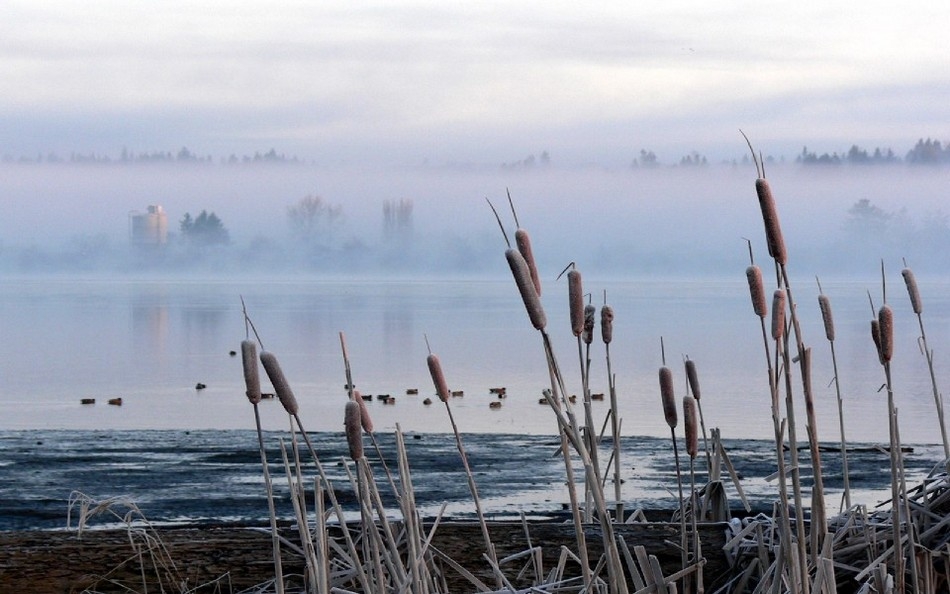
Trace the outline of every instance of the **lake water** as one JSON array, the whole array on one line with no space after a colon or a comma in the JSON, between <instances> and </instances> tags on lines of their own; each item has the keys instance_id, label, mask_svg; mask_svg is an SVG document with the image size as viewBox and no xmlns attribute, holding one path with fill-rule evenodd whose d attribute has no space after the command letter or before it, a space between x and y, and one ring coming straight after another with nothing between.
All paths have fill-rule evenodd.
<instances>
[{"instance_id":1,"label":"lake water","mask_svg":"<svg viewBox=\"0 0 950 594\"><path fill-rule=\"evenodd\" d=\"M0 375L1 429L253 429L252 408L245 399L240 356L230 356L245 336L241 296L266 348L276 354L300 402L302 421L310 431L337 431L342 425L345 377L338 333L345 332L354 381L363 394L395 396L395 404L370 403L377 430L451 432L444 406L422 404L434 392L426 365L426 335L433 351L439 355L451 389L465 392L450 403L463 432L553 434L557 429L550 409L537 403L548 381L540 335L530 325L512 280L505 278L486 280L379 280L287 279L213 280L25 277L0 282ZM611 354L625 436L669 436L661 411L657 377L662 336L668 365L674 370L678 395L686 392L682 361L688 355L698 366L706 427L720 427L724 438L771 439L772 432L765 358L758 318L753 315L743 273L733 278L693 280L669 279L614 280L584 279L598 306L606 295L616 314ZM880 295L878 278L822 283L835 309L838 354L848 436L853 441L887 441L886 398L879 390L885 379L869 337L868 290ZM895 310L897 332L893 376L903 440L907 443L937 443L940 439L926 361L916 345L919 331L899 274L890 282L888 298ZM814 279L792 280L805 339L812 348L821 440L838 440L837 413L829 348L821 327ZM925 325L935 356L938 385L950 381L950 281L920 278ZM546 281L543 297L555 349L570 391L580 391L578 347L569 329L565 282ZM598 335L592 347L592 392L608 392L603 345ZM265 429L284 429L287 418L277 401L264 401L261 408ZM504 386L509 394L500 409L489 409L491 387ZM602 422L608 406L606 401L593 403L596 422ZM108 406L107 399L121 397L123 406ZM80 405L81 398L96 398L95 405Z\"/></svg>"}]
</instances>

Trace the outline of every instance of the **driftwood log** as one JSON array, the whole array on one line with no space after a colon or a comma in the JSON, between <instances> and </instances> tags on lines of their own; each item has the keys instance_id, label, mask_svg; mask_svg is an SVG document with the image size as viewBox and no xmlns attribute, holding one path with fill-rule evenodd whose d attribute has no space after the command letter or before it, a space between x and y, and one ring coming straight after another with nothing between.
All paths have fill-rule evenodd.
<instances>
[{"instance_id":1,"label":"driftwood log","mask_svg":"<svg viewBox=\"0 0 950 594\"><path fill-rule=\"evenodd\" d=\"M156 557L149 553L138 555L127 530L97 530L84 532L80 538L75 532L48 531L0 532L0 591L40 594L78 593L88 589L103 592L143 592L143 575L148 582L148 591L159 591L155 587L159 579L166 585L185 582L188 588L200 592L237 592L266 582L274 577L270 534L259 528L226 526L158 528L152 536L164 546L168 557ZM491 573L482 557L482 536L478 524L473 522L441 522L432 544L463 567L489 583ZM640 544L660 561L666 576L681 569L681 557L676 545L680 540L678 523L642 523L616 526L616 534L632 548ZM542 548L545 572L554 567L563 547L577 549L572 525L550 522L528 522L531 546ZM704 572L709 581L729 570L722 550L725 540L725 524L706 524L699 527L706 561ZM493 522L488 525L499 559L529 549L521 522ZM302 558L286 548L282 556L284 575L303 575ZM586 534L592 560L602 554L600 531L597 525L587 525ZM474 587L447 567L445 574L452 592L472 592ZM514 577L523 564L521 560L504 569ZM281 532L293 540L294 531L287 529Z\"/></svg>"}]
</instances>

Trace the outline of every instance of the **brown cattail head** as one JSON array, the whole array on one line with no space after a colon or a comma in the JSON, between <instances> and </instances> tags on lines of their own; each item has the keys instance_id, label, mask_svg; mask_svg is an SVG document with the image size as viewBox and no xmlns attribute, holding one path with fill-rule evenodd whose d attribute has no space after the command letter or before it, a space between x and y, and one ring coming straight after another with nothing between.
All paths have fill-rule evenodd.
<instances>
[{"instance_id":1,"label":"brown cattail head","mask_svg":"<svg viewBox=\"0 0 950 594\"><path fill-rule=\"evenodd\" d=\"M675 429L678 423L676 402L673 385L673 376L671 371L668 367L662 366L659 371L659 380L662 403L664 415L666 422L671 429Z\"/></svg>"},{"instance_id":2,"label":"brown cattail head","mask_svg":"<svg viewBox=\"0 0 950 594\"><path fill-rule=\"evenodd\" d=\"M434 353L427 356L427 363L434 385L437 396L444 402L448 401L450 394L447 383L444 376L439 359Z\"/></svg>"},{"instance_id":3,"label":"brown cattail head","mask_svg":"<svg viewBox=\"0 0 950 594\"><path fill-rule=\"evenodd\" d=\"M687 452L691 459L696 459L698 452L698 426L697 403L695 398L687 395L683 397L684 425Z\"/></svg>"},{"instance_id":4,"label":"brown cattail head","mask_svg":"<svg viewBox=\"0 0 950 594\"><path fill-rule=\"evenodd\" d=\"M248 399L252 404L256 404L260 402L262 397L260 387L259 372L256 345L253 341L247 340L241 341L241 346L243 369L246 386L246 395Z\"/></svg>"},{"instance_id":5,"label":"brown cattail head","mask_svg":"<svg viewBox=\"0 0 950 594\"><path fill-rule=\"evenodd\" d=\"M827 295L821 293L818 297L819 305L824 327L827 340L831 342L835 341L835 330L831 306L830 300Z\"/></svg>"},{"instance_id":6,"label":"brown cattail head","mask_svg":"<svg viewBox=\"0 0 950 594\"><path fill-rule=\"evenodd\" d=\"M878 313L878 317L880 337L880 354L883 361L888 362L891 360L893 352L893 333L894 327L893 312L889 305L884 304L880 309Z\"/></svg>"},{"instance_id":7,"label":"brown cattail head","mask_svg":"<svg viewBox=\"0 0 950 594\"><path fill-rule=\"evenodd\" d=\"M571 269L567 275L569 296L570 316L571 326L574 336L580 336L584 328L584 303L581 273L575 269Z\"/></svg>"},{"instance_id":8,"label":"brown cattail head","mask_svg":"<svg viewBox=\"0 0 950 594\"><path fill-rule=\"evenodd\" d=\"M507 249L505 254L518 289L526 308L530 321L535 329L542 330L546 325L546 317L540 301L539 294L532 280L530 271L525 259L517 249Z\"/></svg>"},{"instance_id":9,"label":"brown cattail head","mask_svg":"<svg viewBox=\"0 0 950 594\"><path fill-rule=\"evenodd\" d=\"M354 401L358 403L361 415L361 425L364 431L371 434L373 431L373 423L368 408L359 391L355 390L353 391Z\"/></svg>"},{"instance_id":10,"label":"brown cattail head","mask_svg":"<svg viewBox=\"0 0 950 594\"><path fill-rule=\"evenodd\" d=\"M876 319L872 319L870 324L871 326L871 337L876 349L876 351L879 357L879 362L883 365L885 362L881 349L881 339L879 321Z\"/></svg>"},{"instance_id":11,"label":"brown cattail head","mask_svg":"<svg viewBox=\"0 0 950 594\"><path fill-rule=\"evenodd\" d=\"M601 309L601 329L602 339L605 344L609 344L612 339L612 327L614 316L612 307L608 305L604 305Z\"/></svg>"},{"instance_id":12,"label":"brown cattail head","mask_svg":"<svg viewBox=\"0 0 950 594\"><path fill-rule=\"evenodd\" d=\"M767 304L764 291L763 279L761 270L757 265L752 265L746 268L746 273L748 281L753 308L756 315L763 319L767 314Z\"/></svg>"},{"instance_id":13,"label":"brown cattail head","mask_svg":"<svg viewBox=\"0 0 950 594\"><path fill-rule=\"evenodd\" d=\"M785 265L787 261L787 254L775 203L767 180L763 178L758 178L755 184L757 194L763 218L769 255L780 265Z\"/></svg>"},{"instance_id":14,"label":"brown cattail head","mask_svg":"<svg viewBox=\"0 0 950 594\"><path fill-rule=\"evenodd\" d=\"M287 412L292 415L297 415L299 408L295 397L289 385L275 356L271 353L263 350L260 354L260 360L279 400Z\"/></svg>"},{"instance_id":15,"label":"brown cattail head","mask_svg":"<svg viewBox=\"0 0 950 594\"><path fill-rule=\"evenodd\" d=\"M908 268L904 268L901 273L904 279L908 292L912 307L914 313L920 315L922 312L922 303L915 278L912 270Z\"/></svg>"},{"instance_id":16,"label":"brown cattail head","mask_svg":"<svg viewBox=\"0 0 950 594\"><path fill-rule=\"evenodd\" d=\"M584 325L582 338L585 344L590 345L593 340L593 335L595 323L596 307L589 304L584 307Z\"/></svg>"},{"instance_id":17,"label":"brown cattail head","mask_svg":"<svg viewBox=\"0 0 950 594\"><path fill-rule=\"evenodd\" d=\"M515 233L516 245L518 250L521 254L527 264L530 275L536 291L539 297L541 296L541 283L534 258L530 239L526 230L518 228Z\"/></svg>"},{"instance_id":18,"label":"brown cattail head","mask_svg":"<svg viewBox=\"0 0 950 594\"><path fill-rule=\"evenodd\" d=\"M698 376L694 360L688 359L685 362L685 366L688 385L692 393L692 396L697 400L699 400L701 396L700 388L698 380Z\"/></svg>"},{"instance_id":19,"label":"brown cattail head","mask_svg":"<svg viewBox=\"0 0 950 594\"><path fill-rule=\"evenodd\" d=\"M776 289L773 295L772 314L772 324L771 333L773 340L781 340L784 335L785 329L785 312L786 296L785 291L781 289Z\"/></svg>"},{"instance_id":20,"label":"brown cattail head","mask_svg":"<svg viewBox=\"0 0 950 594\"><path fill-rule=\"evenodd\" d=\"M351 458L356 461L363 457L362 431L361 422L362 424L360 405L354 400L350 400L345 404L344 419L344 428Z\"/></svg>"}]
</instances>

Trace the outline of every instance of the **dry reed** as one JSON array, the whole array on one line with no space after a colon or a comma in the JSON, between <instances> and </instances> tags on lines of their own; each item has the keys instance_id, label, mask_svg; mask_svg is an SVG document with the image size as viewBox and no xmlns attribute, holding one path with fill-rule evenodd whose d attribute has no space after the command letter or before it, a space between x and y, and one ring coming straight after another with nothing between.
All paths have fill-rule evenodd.
<instances>
[{"instance_id":1,"label":"dry reed","mask_svg":"<svg viewBox=\"0 0 950 594\"><path fill-rule=\"evenodd\" d=\"M601 333L602 339L605 345L609 345L612 340L612 332L614 316L613 308L606 304L601 307Z\"/></svg>"},{"instance_id":2,"label":"dry reed","mask_svg":"<svg viewBox=\"0 0 950 594\"><path fill-rule=\"evenodd\" d=\"M532 280L529 267L524 257L518 250L510 248L506 250L505 255L532 325L537 330L542 330L546 325L546 318L537 289Z\"/></svg>"},{"instance_id":3,"label":"dry reed","mask_svg":"<svg viewBox=\"0 0 950 594\"><path fill-rule=\"evenodd\" d=\"M358 404L361 415L361 423L362 429L367 433L372 435L374 428L369 410L359 391L355 390L353 391L354 401Z\"/></svg>"},{"instance_id":4,"label":"dry reed","mask_svg":"<svg viewBox=\"0 0 950 594\"><path fill-rule=\"evenodd\" d=\"M826 337L829 342L833 342L835 339L835 329L831 306L830 299L825 294L821 294L818 296L819 308L820 310Z\"/></svg>"},{"instance_id":5,"label":"dry reed","mask_svg":"<svg viewBox=\"0 0 950 594\"><path fill-rule=\"evenodd\" d=\"M746 270L746 274L749 286L753 310L758 317L763 318L767 315L768 311L763 283L763 279L761 269L755 265L749 265Z\"/></svg>"},{"instance_id":6,"label":"dry reed","mask_svg":"<svg viewBox=\"0 0 950 594\"><path fill-rule=\"evenodd\" d=\"M678 416L673 384L673 375L671 371L668 367L664 366L659 369L659 383L664 417L667 424L671 429L675 429L678 423Z\"/></svg>"},{"instance_id":7,"label":"dry reed","mask_svg":"<svg viewBox=\"0 0 950 594\"><path fill-rule=\"evenodd\" d=\"M918 315L922 314L923 309L922 302L918 288L913 271L908 268L904 268L901 272L903 278L908 292L913 312Z\"/></svg>"},{"instance_id":8,"label":"dry reed","mask_svg":"<svg viewBox=\"0 0 950 594\"><path fill-rule=\"evenodd\" d=\"M879 346L881 358L885 361L889 361L892 359L894 344L894 321L892 308L885 303L878 312Z\"/></svg>"},{"instance_id":9,"label":"dry reed","mask_svg":"<svg viewBox=\"0 0 950 594\"><path fill-rule=\"evenodd\" d=\"M596 307L590 304L589 304L584 307L584 326L582 336L584 344L591 345L593 341L596 311Z\"/></svg>"},{"instance_id":10,"label":"dry reed","mask_svg":"<svg viewBox=\"0 0 950 594\"><path fill-rule=\"evenodd\" d=\"M769 254L781 267L787 263L787 253L775 204L768 181L763 176L756 180L755 185L764 223Z\"/></svg>"},{"instance_id":11,"label":"dry reed","mask_svg":"<svg viewBox=\"0 0 950 594\"><path fill-rule=\"evenodd\" d=\"M344 410L344 425L345 433L350 455L353 460L357 461L363 457L362 428L362 413L361 408L358 402L354 400L350 400L346 402Z\"/></svg>"},{"instance_id":12,"label":"dry reed","mask_svg":"<svg viewBox=\"0 0 950 594\"><path fill-rule=\"evenodd\" d=\"M430 353L427 357L427 364L434 386L437 395L443 403L449 400L450 393L438 356Z\"/></svg>"},{"instance_id":13,"label":"dry reed","mask_svg":"<svg viewBox=\"0 0 950 594\"><path fill-rule=\"evenodd\" d=\"M776 289L773 294L771 336L774 341L781 341L784 335L786 326L785 319L786 293L781 289Z\"/></svg>"},{"instance_id":14,"label":"dry reed","mask_svg":"<svg viewBox=\"0 0 950 594\"><path fill-rule=\"evenodd\" d=\"M574 336L580 336L584 329L585 318L584 311L584 302L581 273L573 267L567 274L568 286L568 293L571 328Z\"/></svg>"},{"instance_id":15,"label":"dry reed","mask_svg":"<svg viewBox=\"0 0 950 594\"><path fill-rule=\"evenodd\" d=\"M259 373L256 345L252 340L245 340L241 342L242 362L246 388L246 395L248 399L252 404L256 404L260 402L262 398L260 386Z\"/></svg>"},{"instance_id":16,"label":"dry reed","mask_svg":"<svg viewBox=\"0 0 950 594\"><path fill-rule=\"evenodd\" d=\"M287 381L276 357L273 353L263 350L260 354L260 360L279 400L285 409L290 415L297 416L299 411L299 407L296 398Z\"/></svg>"}]
</instances>

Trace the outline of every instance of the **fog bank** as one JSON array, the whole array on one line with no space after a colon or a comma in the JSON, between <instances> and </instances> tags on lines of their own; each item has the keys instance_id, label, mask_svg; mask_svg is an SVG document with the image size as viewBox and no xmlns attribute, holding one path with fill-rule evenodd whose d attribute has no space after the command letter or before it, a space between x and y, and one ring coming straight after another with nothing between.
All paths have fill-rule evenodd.
<instances>
[{"instance_id":1,"label":"fog bank","mask_svg":"<svg viewBox=\"0 0 950 594\"><path fill-rule=\"evenodd\" d=\"M679 276L734 273L748 265L747 237L760 263L767 259L752 166L669 167L615 170L538 167L526 170L329 168L302 164L259 164L232 166L212 164L0 164L0 270L6 273L93 272L139 274L148 272L217 274L253 271L284 274L507 275L502 255L506 243L485 198L495 204L511 239L515 227L505 190L510 191L521 225L530 231L542 273L552 278L571 260L587 271L619 276L645 274ZM950 228L942 205L950 171L917 166L825 168L775 164L768 169L792 263L799 272L865 273L883 259L897 266L904 257L917 269L948 272L940 254L950 246ZM150 205L160 205L167 218L167 236L160 246L136 246L130 237L130 214L145 212ZM227 241L196 241L182 233L181 220L205 212L216 216L226 232ZM288 212L306 198L318 198L318 209L305 226Z\"/></svg>"}]
</instances>

